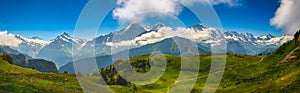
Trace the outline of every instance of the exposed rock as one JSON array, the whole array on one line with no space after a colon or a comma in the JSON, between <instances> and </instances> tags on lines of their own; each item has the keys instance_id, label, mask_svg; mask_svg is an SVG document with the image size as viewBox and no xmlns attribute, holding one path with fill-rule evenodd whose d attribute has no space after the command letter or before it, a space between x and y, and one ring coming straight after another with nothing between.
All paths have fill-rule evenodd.
<instances>
[{"instance_id":1,"label":"exposed rock","mask_svg":"<svg viewBox=\"0 0 300 93\"><path fill-rule=\"evenodd\" d=\"M280 63L284 63L289 62L293 60L299 58L296 56L292 56L292 55L296 50L300 49L298 46L297 48L296 48L288 54L286 56Z\"/></svg>"},{"instance_id":2,"label":"exposed rock","mask_svg":"<svg viewBox=\"0 0 300 93\"><path fill-rule=\"evenodd\" d=\"M289 58L289 60L293 60L299 58L296 56L292 56Z\"/></svg>"}]
</instances>

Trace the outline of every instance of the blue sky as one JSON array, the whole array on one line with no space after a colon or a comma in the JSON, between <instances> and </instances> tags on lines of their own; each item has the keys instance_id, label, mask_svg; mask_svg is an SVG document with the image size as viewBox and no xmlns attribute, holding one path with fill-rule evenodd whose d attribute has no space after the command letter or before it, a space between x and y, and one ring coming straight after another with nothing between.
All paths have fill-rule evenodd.
<instances>
[{"instance_id":1,"label":"blue sky","mask_svg":"<svg viewBox=\"0 0 300 93\"><path fill-rule=\"evenodd\" d=\"M72 33L76 25L77 18L78 18L83 8L88 1L89 0L0 0L0 30L8 30L9 33L19 34L23 36L28 37L38 36L49 40L54 38L58 35L64 32ZM270 19L275 16L275 12L279 5L278 0L240 0L239 6L229 6L224 4L216 5L214 7L222 23L223 27L226 31L231 30L241 32L247 32L252 33L256 35L262 35L260 34L270 33L277 36L282 35L282 31L278 30L274 27L270 25ZM114 19L111 12L106 18L101 28L103 32L99 33L108 33L117 29L118 29L118 20ZM183 10L178 17L184 21L188 26L199 23L187 9L183 9Z\"/></svg>"}]
</instances>

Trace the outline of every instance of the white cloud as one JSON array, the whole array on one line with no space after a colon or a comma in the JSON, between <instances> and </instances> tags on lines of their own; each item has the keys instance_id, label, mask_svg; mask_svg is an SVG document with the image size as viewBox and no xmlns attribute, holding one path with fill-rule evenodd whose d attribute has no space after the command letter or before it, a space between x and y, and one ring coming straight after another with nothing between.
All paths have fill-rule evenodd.
<instances>
[{"instance_id":1,"label":"white cloud","mask_svg":"<svg viewBox=\"0 0 300 93\"><path fill-rule=\"evenodd\" d=\"M3 31L1 32L0 33L0 45L5 46L10 46L17 47L21 42L22 44L22 41L16 38L14 34L7 33L7 31Z\"/></svg>"},{"instance_id":2,"label":"white cloud","mask_svg":"<svg viewBox=\"0 0 300 93\"><path fill-rule=\"evenodd\" d=\"M220 41L219 37L220 38L222 31L212 28L204 28L203 31L196 31L192 29L188 28L183 28L181 27L174 30L172 28L168 27L161 27L157 32L153 31L142 35L131 40L129 40L118 42L109 42L105 45L118 47L125 46L131 46L142 45L152 44L163 40L169 38L176 37L174 36L185 38L192 40L196 42L198 42L201 40L205 40L202 42L210 44L218 44Z\"/></svg>"},{"instance_id":3,"label":"white cloud","mask_svg":"<svg viewBox=\"0 0 300 93\"><path fill-rule=\"evenodd\" d=\"M283 28L285 33L288 34L293 34L300 29L300 11L299 13L300 5L300 0L281 0L281 4L279 8L277 9L275 17L271 19L271 25L276 26L278 28Z\"/></svg>"},{"instance_id":4,"label":"white cloud","mask_svg":"<svg viewBox=\"0 0 300 93\"><path fill-rule=\"evenodd\" d=\"M195 3L210 3L211 5L226 4L230 6L236 6L240 5L239 2L239 0L175 0L178 2L182 3L186 5L189 5Z\"/></svg>"},{"instance_id":5,"label":"white cloud","mask_svg":"<svg viewBox=\"0 0 300 93\"><path fill-rule=\"evenodd\" d=\"M157 16L159 17L172 16L176 16L181 12L182 8L182 7L179 3L186 5L190 5L196 3L210 3L213 5L222 4L226 4L230 6L232 6L239 5L237 4L239 0L118 0L117 3L118 7L113 10L113 16L117 19L122 22L125 21L138 22L144 20L144 18L149 17Z\"/></svg>"}]
</instances>

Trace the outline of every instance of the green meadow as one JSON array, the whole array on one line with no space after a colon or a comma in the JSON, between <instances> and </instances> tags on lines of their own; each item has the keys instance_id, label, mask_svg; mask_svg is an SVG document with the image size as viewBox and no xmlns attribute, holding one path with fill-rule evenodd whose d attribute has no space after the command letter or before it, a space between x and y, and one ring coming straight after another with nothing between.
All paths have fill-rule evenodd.
<instances>
[{"instance_id":1,"label":"green meadow","mask_svg":"<svg viewBox=\"0 0 300 93\"><path fill-rule=\"evenodd\" d=\"M225 71L219 86L215 91L219 93L230 93L253 92L296 92L300 91L300 61L299 59L300 51L297 47L294 40L283 45L273 53L265 56L254 56L238 54L227 54ZM0 93L14 93L18 92L25 93L74 93L83 92L82 88L81 88L75 75L72 75L64 73L45 73L39 72L33 69L23 68L11 64L2 58L0 59ZM84 77L84 80L82 80L85 84L92 85L91 89L84 88L88 90L93 90L92 88L102 87L101 86L98 81L100 80L100 75L104 79L111 89L118 93L166 93L177 83L184 81L185 80L178 80L181 64L181 57L177 56L165 55L159 54L160 56L164 56L167 61L166 69L162 76L156 81L151 84L141 85L131 83L122 78L113 65L102 69L98 72L88 75L81 74L79 77ZM203 92L210 68L212 55L202 55L200 56L187 57L192 61L198 57L200 60L200 68L197 72L199 77L195 78L196 82L191 92L196 93ZM124 62L130 62L134 70L140 73L145 73L151 70L151 66L149 63L149 55L145 55L143 56L134 57L129 60L118 60L118 64L122 64ZM296 56L296 58L287 60L286 62L281 62L289 53L292 56ZM179 86L182 88L189 87L191 84L183 84ZM159 61L151 61L154 63L159 63ZM195 70L186 70L190 72ZM88 92L95 92L93 91L85 91Z\"/></svg>"}]
</instances>

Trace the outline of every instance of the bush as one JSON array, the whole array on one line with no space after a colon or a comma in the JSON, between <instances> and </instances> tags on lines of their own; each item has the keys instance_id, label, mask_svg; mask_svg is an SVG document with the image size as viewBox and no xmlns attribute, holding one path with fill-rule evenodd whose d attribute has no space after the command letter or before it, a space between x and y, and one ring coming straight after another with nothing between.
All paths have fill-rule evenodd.
<instances>
[{"instance_id":1,"label":"bush","mask_svg":"<svg viewBox=\"0 0 300 93\"><path fill-rule=\"evenodd\" d=\"M64 71L64 74L68 74L68 72L66 71Z\"/></svg>"},{"instance_id":2,"label":"bush","mask_svg":"<svg viewBox=\"0 0 300 93\"><path fill-rule=\"evenodd\" d=\"M6 54L0 54L0 58L5 61L6 61L11 64L14 64L13 59L11 56L12 55Z\"/></svg>"}]
</instances>

